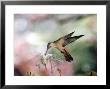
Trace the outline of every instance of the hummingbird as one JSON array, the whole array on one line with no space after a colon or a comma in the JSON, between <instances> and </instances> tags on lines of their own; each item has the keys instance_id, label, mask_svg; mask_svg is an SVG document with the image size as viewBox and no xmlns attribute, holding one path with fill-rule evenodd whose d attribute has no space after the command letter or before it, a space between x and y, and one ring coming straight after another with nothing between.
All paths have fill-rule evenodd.
<instances>
[{"instance_id":1,"label":"hummingbird","mask_svg":"<svg viewBox=\"0 0 110 89\"><path fill-rule=\"evenodd\" d=\"M56 40L57 41L49 42L47 45L47 49L45 55L46 55L48 50L51 48L55 48L59 50L64 56L66 61L70 62L73 61L73 57L71 56L69 52L65 47L67 45L75 41L85 35L73 36L72 38L72 36L75 31L73 32L72 32Z\"/></svg>"}]
</instances>

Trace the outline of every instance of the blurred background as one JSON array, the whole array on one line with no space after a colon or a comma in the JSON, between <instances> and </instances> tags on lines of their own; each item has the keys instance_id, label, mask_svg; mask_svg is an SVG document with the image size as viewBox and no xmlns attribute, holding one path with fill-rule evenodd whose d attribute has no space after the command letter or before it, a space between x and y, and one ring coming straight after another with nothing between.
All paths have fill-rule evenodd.
<instances>
[{"instance_id":1,"label":"blurred background","mask_svg":"<svg viewBox=\"0 0 110 89\"><path fill-rule=\"evenodd\" d=\"M17 76L66 76L96 76L97 74L97 15L95 14L15 14L14 17L14 75ZM65 61L64 56L56 49L50 49L47 56L44 56L47 47L47 43L50 42L54 41L59 38L72 32L74 31L76 32L72 35L74 36L79 35L83 35L85 36L72 43L66 46L73 57L74 61L70 63Z\"/></svg>"}]
</instances>

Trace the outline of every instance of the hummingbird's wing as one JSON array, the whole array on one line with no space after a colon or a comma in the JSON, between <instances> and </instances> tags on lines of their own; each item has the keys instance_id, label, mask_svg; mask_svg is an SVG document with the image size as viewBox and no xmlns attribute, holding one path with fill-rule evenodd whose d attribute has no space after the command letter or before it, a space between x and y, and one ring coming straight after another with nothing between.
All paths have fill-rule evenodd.
<instances>
[{"instance_id":1,"label":"hummingbird's wing","mask_svg":"<svg viewBox=\"0 0 110 89\"><path fill-rule=\"evenodd\" d=\"M69 34L65 36L64 35L64 39L66 39L72 36L72 34L76 31L72 32Z\"/></svg>"},{"instance_id":2,"label":"hummingbird's wing","mask_svg":"<svg viewBox=\"0 0 110 89\"><path fill-rule=\"evenodd\" d=\"M78 36L70 37L66 39L64 39L64 43L63 46L65 46L75 41L81 37L85 35L80 35Z\"/></svg>"},{"instance_id":3,"label":"hummingbird's wing","mask_svg":"<svg viewBox=\"0 0 110 89\"><path fill-rule=\"evenodd\" d=\"M65 60L69 62L73 61L73 58L72 57L66 49L63 49L62 53L64 54Z\"/></svg>"},{"instance_id":4,"label":"hummingbird's wing","mask_svg":"<svg viewBox=\"0 0 110 89\"><path fill-rule=\"evenodd\" d=\"M71 33L60 38L52 42L55 43L61 40L62 39L66 40L66 39L70 38L75 31L73 32L71 32Z\"/></svg>"}]
</instances>

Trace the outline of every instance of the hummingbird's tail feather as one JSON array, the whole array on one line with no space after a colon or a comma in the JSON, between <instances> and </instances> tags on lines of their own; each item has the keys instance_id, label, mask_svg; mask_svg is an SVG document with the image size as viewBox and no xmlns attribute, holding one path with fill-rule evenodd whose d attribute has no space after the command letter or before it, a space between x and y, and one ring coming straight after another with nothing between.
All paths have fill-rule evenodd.
<instances>
[{"instance_id":1,"label":"hummingbird's tail feather","mask_svg":"<svg viewBox=\"0 0 110 89\"><path fill-rule=\"evenodd\" d=\"M80 35L78 36L70 37L66 39L65 40L63 46L65 46L75 41L85 35Z\"/></svg>"},{"instance_id":2,"label":"hummingbird's tail feather","mask_svg":"<svg viewBox=\"0 0 110 89\"><path fill-rule=\"evenodd\" d=\"M65 50L67 49L64 49L63 53L65 57L65 60L69 62L73 61L73 57L69 54L70 53Z\"/></svg>"},{"instance_id":3,"label":"hummingbird's tail feather","mask_svg":"<svg viewBox=\"0 0 110 89\"><path fill-rule=\"evenodd\" d=\"M80 35L78 36L74 36L73 38L77 40L78 39L84 36L85 35Z\"/></svg>"}]
</instances>

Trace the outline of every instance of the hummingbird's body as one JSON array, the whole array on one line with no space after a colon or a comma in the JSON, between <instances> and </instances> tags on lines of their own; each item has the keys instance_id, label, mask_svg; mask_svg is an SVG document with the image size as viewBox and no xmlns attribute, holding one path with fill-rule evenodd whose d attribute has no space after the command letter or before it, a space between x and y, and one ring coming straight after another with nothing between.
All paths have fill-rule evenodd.
<instances>
[{"instance_id":1,"label":"hummingbird's body","mask_svg":"<svg viewBox=\"0 0 110 89\"><path fill-rule=\"evenodd\" d=\"M65 58L65 60L69 62L73 61L73 58L69 53L65 47L67 45L73 42L79 38L83 36L85 35L83 35L71 37L74 32L73 32L69 34L65 36L64 36L53 42L48 43L47 48L46 54L49 48L57 48L60 52L64 54Z\"/></svg>"}]
</instances>

